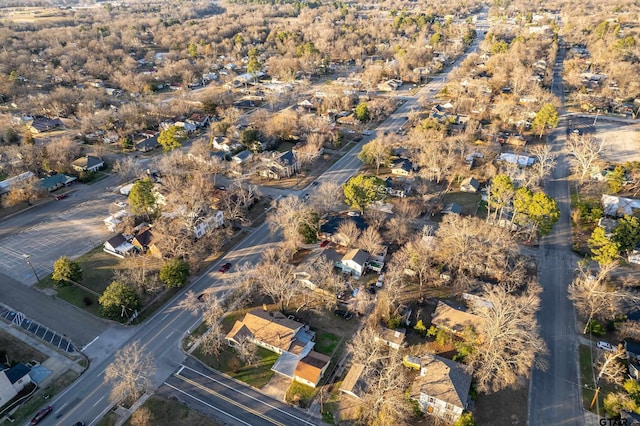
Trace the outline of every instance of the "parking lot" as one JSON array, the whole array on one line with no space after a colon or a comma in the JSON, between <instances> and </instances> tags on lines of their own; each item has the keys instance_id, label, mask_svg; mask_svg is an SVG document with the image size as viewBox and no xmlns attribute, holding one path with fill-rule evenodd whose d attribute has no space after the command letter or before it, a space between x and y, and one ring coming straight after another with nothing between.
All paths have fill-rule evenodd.
<instances>
[{"instance_id":1,"label":"parking lot","mask_svg":"<svg viewBox=\"0 0 640 426\"><path fill-rule=\"evenodd\" d=\"M609 161L615 163L624 163L628 161L640 161L640 124L631 124L621 121L613 120L606 117L597 117L573 116L568 120L567 133L575 129L581 134L592 134L603 141L603 149L602 156L605 161Z\"/></svg>"},{"instance_id":2,"label":"parking lot","mask_svg":"<svg viewBox=\"0 0 640 426\"><path fill-rule=\"evenodd\" d=\"M105 241L110 236L103 223L104 217L108 216L109 205L115 195L109 194L86 201L54 214L43 221L13 234L7 235L0 239L0 272L5 274L24 284L32 285L36 283L36 275L41 278L51 273L54 261L61 256L75 257L84 253ZM66 203L68 200L62 200L55 203Z\"/></svg>"}]
</instances>

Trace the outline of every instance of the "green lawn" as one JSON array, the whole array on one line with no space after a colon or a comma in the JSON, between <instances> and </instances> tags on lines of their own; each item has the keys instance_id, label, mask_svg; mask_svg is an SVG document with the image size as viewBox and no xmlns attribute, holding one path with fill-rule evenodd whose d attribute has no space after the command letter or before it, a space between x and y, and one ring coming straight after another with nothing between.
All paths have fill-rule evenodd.
<instances>
[{"instance_id":1,"label":"green lawn","mask_svg":"<svg viewBox=\"0 0 640 426\"><path fill-rule=\"evenodd\" d=\"M261 388L265 386L273 376L276 373L270 370L280 355L262 348L258 348L257 352L259 360L256 366L252 367L245 365L239 358L233 348L225 346L219 355L219 359L211 355L206 355L201 352L200 347L193 352L195 356L209 366L218 370L223 373L257 388Z\"/></svg>"},{"instance_id":2,"label":"green lawn","mask_svg":"<svg viewBox=\"0 0 640 426\"><path fill-rule=\"evenodd\" d=\"M318 390L315 388L305 385L294 380L289 387L285 396L285 400L289 403L296 404L302 408L308 408L311 404L316 395Z\"/></svg>"},{"instance_id":3,"label":"green lawn","mask_svg":"<svg viewBox=\"0 0 640 426\"><path fill-rule=\"evenodd\" d=\"M326 355L331 356L333 353L341 338L331 333L325 332L319 332L316 337L316 342L314 348L316 351Z\"/></svg>"},{"instance_id":4,"label":"green lawn","mask_svg":"<svg viewBox=\"0 0 640 426\"><path fill-rule=\"evenodd\" d=\"M442 199L442 204L446 205L450 203L458 203L462 208L462 215L476 215L483 218L486 214L486 210L482 207L478 207L482 196L478 193L454 192L449 192L444 195Z\"/></svg>"},{"instance_id":5,"label":"green lawn","mask_svg":"<svg viewBox=\"0 0 640 426\"><path fill-rule=\"evenodd\" d=\"M579 349L580 363L580 369L582 396L583 408L588 411L595 392L594 385L594 374L591 349L586 345L580 345ZM604 414L604 407L603 403L604 399L608 393L618 391L615 386L602 380L600 382L601 388L598 397L599 412ZM596 407L595 404L591 412L596 413ZM594 349L593 356L597 355L597 350Z\"/></svg>"}]
</instances>

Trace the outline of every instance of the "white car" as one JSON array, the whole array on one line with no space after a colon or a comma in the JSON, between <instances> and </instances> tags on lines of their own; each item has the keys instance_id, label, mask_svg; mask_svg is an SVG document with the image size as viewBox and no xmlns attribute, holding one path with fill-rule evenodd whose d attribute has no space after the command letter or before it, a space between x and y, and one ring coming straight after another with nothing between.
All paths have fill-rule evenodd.
<instances>
[{"instance_id":1,"label":"white car","mask_svg":"<svg viewBox=\"0 0 640 426\"><path fill-rule=\"evenodd\" d=\"M116 201L115 203L118 207L123 208L125 208L127 205L127 203L120 201Z\"/></svg>"},{"instance_id":2,"label":"white car","mask_svg":"<svg viewBox=\"0 0 640 426\"><path fill-rule=\"evenodd\" d=\"M378 278L378 279L376 283L376 287L381 288L383 285L384 277L384 273L381 273Z\"/></svg>"},{"instance_id":3,"label":"white car","mask_svg":"<svg viewBox=\"0 0 640 426\"><path fill-rule=\"evenodd\" d=\"M609 343L602 341L598 341L597 343L597 347L602 350L611 352L615 352L615 347Z\"/></svg>"}]
</instances>

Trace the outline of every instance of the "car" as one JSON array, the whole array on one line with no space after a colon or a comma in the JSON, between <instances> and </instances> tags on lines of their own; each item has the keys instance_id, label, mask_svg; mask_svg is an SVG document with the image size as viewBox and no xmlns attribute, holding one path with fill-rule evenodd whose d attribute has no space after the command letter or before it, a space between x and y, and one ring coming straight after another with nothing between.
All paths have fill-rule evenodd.
<instances>
[{"instance_id":1,"label":"car","mask_svg":"<svg viewBox=\"0 0 640 426\"><path fill-rule=\"evenodd\" d=\"M380 274L377 281L375 285L376 287L381 288L383 285L384 277L384 273L383 273L381 274Z\"/></svg>"},{"instance_id":2,"label":"car","mask_svg":"<svg viewBox=\"0 0 640 426\"><path fill-rule=\"evenodd\" d=\"M83 422L77 422L72 426L85 426L85 423Z\"/></svg>"},{"instance_id":3,"label":"car","mask_svg":"<svg viewBox=\"0 0 640 426\"><path fill-rule=\"evenodd\" d=\"M207 294L205 293L203 293L198 296L197 295L197 300L200 302L205 302L206 298L207 298Z\"/></svg>"},{"instance_id":4,"label":"car","mask_svg":"<svg viewBox=\"0 0 640 426\"><path fill-rule=\"evenodd\" d=\"M310 195L311 194L306 193L305 195L304 193L303 200L305 201L309 199Z\"/></svg>"},{"instance_id":5,"label":"car","mask_svg":"<svg viewBox=\"0 0 640 426\"><path fill-rule=\"evenodd\" d=\"M348 311L347 312L343 317L345 320L349 320L352 319L353 315L354 314Z\"/></svg>"},{"instance_id":6,"label":"car","mask_svg":"<svg viewBox=\"0 0 640 426\"><path fill-rule=\"evenodd\" d=\"M327 246L330 242L329 240L325 240L320 243L320 247L324 247L323 248Z\"/></svg>"},{"instance_id":7,"label":"car","mask_svg":"<svg viewBox=\"0 0 640 426\"><path fill-rule=\"evenodd\" d=\"M117 206L121 208L125 208L127 205L128 204L122 201L116 201L114 204Z\"/></svg>"},{"instance_id":8,"label":"car","mask_svg":"<svg viewBox=\"0 0 640 426\"><path fill-rule=\"evenodd\" d=\"M224 264L223 264L218 271L218 272L223 273L227 272L232 266L233 265L229 262L228 262Z\"/></svg>"},{"instance_id":9,"label":"car","mask_svg":"<svg viewBox=\"0 0 640 426\"><path fill-rule=\"evenodd\" d=\"M311 184L311 186L317 186L319 183L317 181L313 181Z\"/></svg>"},{"instance_id":10,"label":"car","mask_svg":"<svg viewBox=\"0 0 640 426\"><path fill-rule=\"evenodd\" d=\"M345 293L342 291L338 291L336 294L336 298L340 300L345 299Z\"/></svg>"},{"instance_id":11,"label":"car","mask_svg":"<svg viewBox=\"0 0 640 426\"><path fill-rule=\"evenodd\" d=\"M39 411L37 413L30 423L31 425L35 425L37 424L49 414L50 414L53 410L51 406L47 406Z\"/></svg>"},{"instance_id":12,"label":"car","mask_svg":"<svg viewBox=\"0 0 640 426\"><path fill-rule=\"evenodd\" d=\"M67 194L60 194L55 197L56 200L61 200L67 197Z\"/></svg>"},{"instance_id":13,"label":"car","mask_svg":"<svg viewBox=\"0 0 640 426\"><path fill-rule=\"evenodd\" d=\"M607 342L602 341L598 341L600 342L597 342L597 347L602 350L610 352L615 352L615 350L616 350L614 346Z\"/></svg>"},{"instance_id":14,"label":"car","mask_svg":"<svg viewBox=\"0 0 640 426\"><path fill-rule=\"evenodd\" d=\"M217 186L215 188L219 190L225 191L226 189L226 187L222 185Z\"/></svg>"},{"instance_id":15,"label":"car","mask_svg":"<svg viewBox=\"0 0 640 426\"><path fill-rule=\"evenodd\" d=\"M351 295L353 296L351 297L356 297L359 293L359 287L358 289L357 287L353 289Z\"/></svg>"},{"instance_id":16,"label":"car","mask_svg":"<svg viewBox=\"0 0 640 426\"><path fill-rule=\"evenodd\" d=\"M349 211L347 214L348 216L353 217L359 217L360 215L360 213L356 211Z\"/></svg>"},{"instance_id":17,"label":"car","mask_svg":"<svg viewBox=\"0 0 640 426\"><path fill-rule=\"evenodd\" d=\"M377 294L376 293L376 287L375 285L371 285L368 289L369 293L373 295Z\"/></svg>"},{"instance_id":18,"label":"car","mask_svg":"<svg viewBox=\"0 0 640 426\"><path fill-rule=\"evenodd\" d=\"M337 309L334 312L336 316L339 316L344 317L348 312L349 311Z\"/></svg>"}]
</instances>

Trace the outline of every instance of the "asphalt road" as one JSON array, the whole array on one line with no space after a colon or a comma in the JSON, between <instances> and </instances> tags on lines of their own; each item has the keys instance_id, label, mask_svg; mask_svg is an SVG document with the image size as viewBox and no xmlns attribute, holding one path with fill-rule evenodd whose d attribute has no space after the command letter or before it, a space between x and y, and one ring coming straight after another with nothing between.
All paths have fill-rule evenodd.
<instances>
[{"instance_id":1,"label":"asphalt road","mask_svg":"<svg viewBox=\"0 0 640 426\"><path fill-rule=\"evenodd\" d=\"M170 301L143 325L122 336L119 342L117 336L101 336L84 350L92 361L91 367L72 385L52 400L53 413L42 421L42 425L67 424L82 421L89 425L95 425L112 407L109 397L111 386L104 382L104 371L113 359L113 355L117 348L138 341L153 358L156 368L152 381L154 389L166 382L177 388L175 380L179 378L172 374L181 369L186 357L180 348L181 340L202 321L184 311L175 310L176 304L183 295L179 294ZM215 288L219 295L229 290L228 285L217 271L220 265L229 261L235 266L245 262L254 263L258 260L264 248L273 244L279 240L279 236L271 234L266 223L254 230L223 259L221 259L187 288L198 294L208 288ZM360 169L361 163L357 158L361 146L376 135L372 134L362 141L317 179L319 182L328 181L343 183ZM446 76L427 86L410 98L380 125L378 131L394 131L403 123L408 112L418 108L418 98L446 80ZM277 421L287 425L294 424L291 417L279 417L283 413L270 411L269 414ZM482 29L477 29L478 36L467 53L475 51L482 36ZM446 74L461 62L462 58L444 70ZM205 390L181 379L179 383L186 383L193 388ZM304 190L291 193L299 195L304 191L313 191L312 186ZM218 417L224 421L229 420L222 415ZM269 398L256 393L260 399ZM254 400L251 405L252 410L257 404ZM107 345L102 342L107 339L111 339ZM486 22L486 10L482 16ZM234 273L233 267L228 273Z\"/></svg>"},{"instance_id":2,"label":"asphalt road","mask_svg":"<svg viewBox=\"0 0 640 426\"><path fill-rule=\"evenodd\" d=\"M318 421L278 400L266 396L250 386L205 368L192 359L189 359L155 392L168 398L175 398L205 414L212 418L216 418L228 425L249 426L285 425L290 426L312 426L318 424Z\"/></svg>"},{"instance_id":3,"label":"asphalt road","mask_svg":"<svg viewBox=\"0 0 640 426\"><path fill-rule=\"evenodd\" d=\"M578 366L578 346L574 308L567 296L567 288L571 281L574 268L571 244L570 203L569 186L569 161L564 150L568 121L563 119L558 127L550 136L548 142L557 156L557 166L545 184L546 192L556 200L560 209L560 218L550 234L541 240L539 262L539 280L543 289L541 297L541 307L538 317L542 337L548 345L548 369L544 371L536 369L532 372L529 397L529 425L575 425L584 423L584 416L581 403ZM556 95L563 99L562 72L563 53L559 52L554 70L553 90Z\"/></svg>"}]
</instances>

